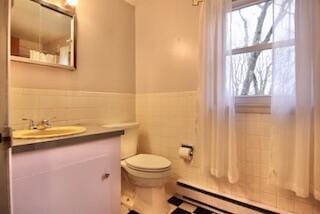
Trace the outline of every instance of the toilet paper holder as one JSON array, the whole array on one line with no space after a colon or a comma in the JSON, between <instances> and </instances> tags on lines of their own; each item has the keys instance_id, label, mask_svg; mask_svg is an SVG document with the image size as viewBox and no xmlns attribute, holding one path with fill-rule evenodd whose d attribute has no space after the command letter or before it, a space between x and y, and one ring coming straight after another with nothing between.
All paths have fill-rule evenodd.
<instances>
[{"instance_id":1,"label":"toilet paper holder","mask_svg":"<svg viewBox=\"0 0 320 214\"><path fill-rule=\"evenodd\" d=\"M183 148L187 148L191 149L190 156L193 157L194 148L193 145L187 144L181 144L182 149Z\"/></svg>"},{"instance_id":2,"label":"toilet paper holder","mask_svg":"<svg viewBox=\"0 0 320 214\"><path fill-rule=\"evenodd\" d=\"M191 153L189 154L193 155L193 145L189 144L181 144L181 147L186 148L187 148L191 149Z\"/></svg>"}]
</instances>

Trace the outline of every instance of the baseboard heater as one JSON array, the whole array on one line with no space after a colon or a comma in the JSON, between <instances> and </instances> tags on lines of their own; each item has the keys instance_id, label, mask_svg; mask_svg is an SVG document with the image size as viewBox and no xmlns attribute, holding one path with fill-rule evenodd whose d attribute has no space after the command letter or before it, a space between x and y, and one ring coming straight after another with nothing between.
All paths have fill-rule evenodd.
<instances>
[{"instance_id":1,"label":"baseboard heater","mask_svg":"<svg viewBox=\"0 0 320 214\"><path fill-rule=\"evenodd\" d=\"M246 213L255 214L262 214L260 213L269 214L281 214L289 212L284 212L277 209L266 206L261 204L255 203L251 203L238 200L237 199L220 194L218 194L200 187L196 186L181 180L176 181L177 189L177 193L182 199L199 205L203 205L204 207L208 207L214 210L219 210L223 213L248 214Z\"/></svg>"}]
</instances>

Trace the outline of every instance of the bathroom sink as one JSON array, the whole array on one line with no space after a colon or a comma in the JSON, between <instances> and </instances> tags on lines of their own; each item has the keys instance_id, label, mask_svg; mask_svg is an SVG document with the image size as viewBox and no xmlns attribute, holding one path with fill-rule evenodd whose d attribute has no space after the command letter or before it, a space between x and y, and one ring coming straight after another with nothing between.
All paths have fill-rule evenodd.
<instances>
[{"instance_id":1,"label":"bathroom sink","mask_svg":"<svg viewBox=\"0 0 320 214\"><path fill-rule=\"evenodd\" d=\"M65 136L78 134L83 133L87 130L86 129L85 127L75 126L63 126L59 127L55 127L49 128L42 130L22 130L14 131L13 134L13 138L20 139L34 139L49 138Z\"/></svg>"}]
</instances>

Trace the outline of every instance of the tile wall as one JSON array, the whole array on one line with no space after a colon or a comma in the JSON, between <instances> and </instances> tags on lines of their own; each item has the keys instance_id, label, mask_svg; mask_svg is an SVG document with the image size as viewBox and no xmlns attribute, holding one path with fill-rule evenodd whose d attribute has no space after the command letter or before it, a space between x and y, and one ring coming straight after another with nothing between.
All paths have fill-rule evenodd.
<instances>
[{"instance_id":1,"label":"tile wall","mask_svg":"<svg viewBox=\"0 0 320 214\"><path fill-rule=\"evenodd\" d=\"M230 185L226 181L214 179L202 169L201 146L197 139L197 97L194 91L168 93L134 94L78 91L37 89L13 88L11 92L11 123L15 129L27 128L28 124L20 119L25 118L31 118L36 121L53 118L53 125L96 124L102 124L134 121L136 116L140 124L140 140L139 151L165 156L173 162L173 180L180 178L198 185L217 191L261 203L295 213L314 214L320 214L320 203L310 199L304 199L298 198L291 192L279 189L269 184L268 178L269 174L270 137L271 123L269 114L237 114L237 128L242 134L239 151L241 179L237 185ZM178 147L183 143L195 145L194 160L188 164L178 157Z\"/></svg>"},{"instance_id":2,"label":"tile wall","mask_svg":"<svg viewBox=\"0 0 320 214\"><path fill-rule=\"evenodd\" d=\"M142 152L152 153L165 156L171 160L173 164L173 171L172 180L179 178L189 182L209 188L216 191L250 200L274 207L294 213L313 214L320 214L320 203L312 199L304 199L296 197L292 192L277 188L269 183L270 146L271 117L267 114L237 114L237 129L241 132L239 152L241 178L238 184L232 185L223 180L215 179L203 170L203 165L201 157L201 146L197 139L197 131L196 127L197 117L197 99L196 92L192 91L188 92L163 93L141 94L137 94L136 98L137 120L141 123L140 150ZM181 143L194 144L195 148L194 158L191 163L186 163L178 157L178 149Z\"/></svg>"},{"instance_id":3,"label":"tile wall","mask_svg":"<svg viewBox=\"0 0 320 214\"><path fill-rule=\"evenodd\" d=\"M126 122L135 120L135 94L125 93L90 92L86 91L51 90L43 89L12 88L11 93L11 99L10 103L11 107L11 123L14 129L28 128L28 122L22 121L22 118L30 118L36 121L39 121L45 119L51 119L54 125L94 124L102 124Z\"/></svg>"}]
</instances>

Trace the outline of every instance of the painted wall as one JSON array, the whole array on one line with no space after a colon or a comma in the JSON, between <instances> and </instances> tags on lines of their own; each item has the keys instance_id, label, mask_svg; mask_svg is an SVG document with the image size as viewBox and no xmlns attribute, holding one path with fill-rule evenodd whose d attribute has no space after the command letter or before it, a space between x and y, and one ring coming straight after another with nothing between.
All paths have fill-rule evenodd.
<instances>
[{"instance_id":1,"label":"painted wall","mask_svg":"<svg viewBox=\"0 0 320 214\"><path fill-rule=\"evenodd\" d=\"M199 8L190 6L190 1L182 0L137 0L136 5L136 89L137 93L163 92L172 91L180 91L195 90L197 86L197 72L198 38Z\"/></svg>"},{"instance_id":2,"label":"painted wall","mask_svg":"<svg viewBox=\"0 0 320 214\"><path fill-rule=\"evenodd\" d=\"M97 0L93 1L80 0L77 7L77 70L73 72L65 70L43 66L27 64L16 62L11 62L12 89L11 94L11 125L16 129L28 128L28 122L22 121L22 118L32 118L37 122L44 119L52 119L54 125L93 124L102 124L126 122L135 120L135 62L134 7L122 0Z\"/></svg>"},{"instance_id":3,"label":"painted wall","mask_svg":"<svg viewBox=\"0 0 320 214\"><path fill-rule=\"evenodd\" d=\"M77 50L77 70L73 72L59 69L21 63L11 61L12 87L19 88L51 89L72 90L112 92L118 92L135 93L135 54L134 50L135 46L134 24L134 8L129 4L121 0L99 0L93 1L80 0L77 7Z\"/></svg>"}]
</instances>

